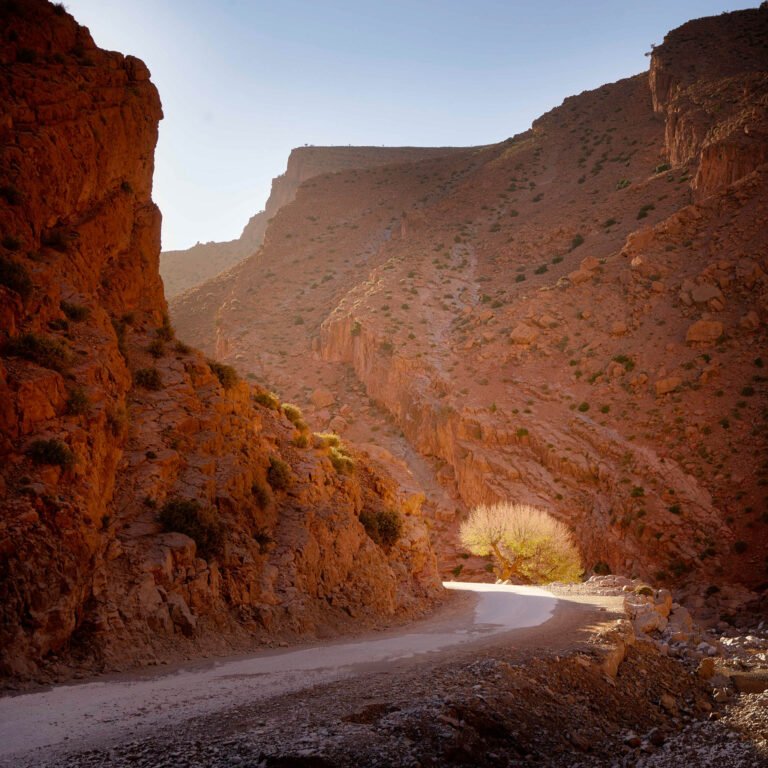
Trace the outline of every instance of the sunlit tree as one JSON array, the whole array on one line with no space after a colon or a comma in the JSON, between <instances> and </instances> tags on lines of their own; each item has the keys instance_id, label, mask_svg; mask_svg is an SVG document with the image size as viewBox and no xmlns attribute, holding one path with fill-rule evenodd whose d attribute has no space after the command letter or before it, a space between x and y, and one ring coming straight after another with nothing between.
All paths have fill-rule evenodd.
<instances>
[{"instance_id":1,"label":"sunlit tree","mask_svg":"<svg viewBox=\"0 0 768 768\"><path fill-rule=\"evenodd\" d=\"M531 506L503 502L493 505L481 505L472 510L467 520L460 527L460 537L462 544L474 554L482 556L491 556L495 559L494 569L498 578L503 581L509 580L538 584L556 581L576 581L582 573L580 557L568 528L545 511Z\"/></svg>"}]
</instances>

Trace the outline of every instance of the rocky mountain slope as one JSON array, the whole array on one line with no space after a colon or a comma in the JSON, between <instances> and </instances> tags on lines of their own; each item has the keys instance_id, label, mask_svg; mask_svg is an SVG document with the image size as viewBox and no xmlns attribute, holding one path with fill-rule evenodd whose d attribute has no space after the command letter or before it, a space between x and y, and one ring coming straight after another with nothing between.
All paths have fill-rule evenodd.
<instances>
[{"instance_id":1,"label":"rocky mountain slope","mask_svg":"<svg viewBox=\"0 0 768 768\"><path fill-rule=\"evenodd\" d=\"M587 567L671 583L711 584L737 580L753 587L766 584L767 500L766 321L768 317L768 9L762 8L693 21L670 33L652 53L650 72L566 99L524 133L499 144L416 161L321 175L299 186L295 198L272 218L259 253L172 303L171 312L180 333L305 406L312 422L364 443L400 462L403 478L424 490L438 535L443 571L477 573L482 564L462 558L455 536L457 521L471 504L509 498L545 506L573 529Z\"/></svg>"},{"instance_id":2,"label":"rocky mountain slope","mask_svg":"<svg viewBox=\"0 0 768 768\"><path fill-rule=\"evenodd\" d=\"M161 103L146 66L133 57L101 50L60 4L0 2L0 438L0 675L41 679L248 646L292 634L328 634L355 623L418 612L438 597L441 589L418 503L374 461L354 448L309 433L299 414L173 338L158 270L160 214L151 199L153 160Z\"/></svg>"},{"instance_id":3,"label":"rocky mountain slope","mask_svg":"<svg viewBox=\"0 0 768 768\"><path fill-rule=\"evenodd\" d=\"M447 155L458 150L451 148L385 147L307 147L293 149L288 159L286 172L272 181L271 192L264 209L251 217L238 239L225 242L198 243L189 249L161 252L160 269L167 298L172 298L230 268L257 251L263 240L268 223L281 207L292 201L299 186L315 176L355 168L375 167L400 162L406 162Z\"/></svg>"}]
</instances>

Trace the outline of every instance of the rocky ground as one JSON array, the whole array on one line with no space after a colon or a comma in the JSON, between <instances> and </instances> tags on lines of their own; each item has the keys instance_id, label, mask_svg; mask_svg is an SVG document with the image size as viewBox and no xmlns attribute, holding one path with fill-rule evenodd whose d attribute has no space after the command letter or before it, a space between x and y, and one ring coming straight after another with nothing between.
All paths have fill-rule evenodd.
<instances>
[{"instance_id":1,"label":"rocky ground","mask_svg":"<svg viewBox=\"0 0 768 768\"><path fill-rule=\"evenodd\" d=\"M585 607L591 620L577 635L564 631L546 637L539 627L526 639L457 652L434 661L397 664L390 669L193 720L161 734L143 735L109 748L70 753L49 763L58 768L95 768L103 766L293 766L511 766L536 765L560 768L709 766L751 768L768 765L768 691L740 692L731 675L736 668L764 666L768 637L765 625L737 634L734 626L705 634L715 651L717 676L707 679L710 664L699 657L697 626L680 654L666 654L659 629L640 633L637 620L591 606ZM638 586L608 577L573 588L555 588L564 599L579 602L593 595L628 596L628 604L635 604ZM648 605L666 606L666 594L645 595Z\"/></svg>"}]
</instances>

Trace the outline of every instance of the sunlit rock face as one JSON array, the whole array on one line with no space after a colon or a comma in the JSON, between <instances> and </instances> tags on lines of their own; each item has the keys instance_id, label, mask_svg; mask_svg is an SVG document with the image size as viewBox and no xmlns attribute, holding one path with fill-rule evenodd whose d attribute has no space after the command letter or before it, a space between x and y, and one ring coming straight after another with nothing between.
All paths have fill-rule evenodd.
<instances>
[{"instance_id":1,"label":"sunlit rock face","mask_svg":"<svg viewBox=\"0 0 768 768\"><path fill-rule=\"evenodd\" d=\"M153 158L162 106L146 66L133 57L100 50L63 7L31 0L0 4L0 105L0 203L0 676L51 680L79 670L110 669L250 646L264 638L336 632L351 624L420 611L441 592L433 553L414 497L351 446L352 468L335 469L328 448L302 436L280 410L256 401L257 390L173 338L159 274L160 213L151 198ZM401 513L403 530L395 543L375 543L358 518L362 515Z\"/></svg>"},{"instance_id":2,"label":"sunlit rock face","mask_svg":"<svg viewBox=\"0 0 768 768\"><path fill-rule=\"evenodd\" d=\"M313 423L373 444L418 476L434 523L443 572L485 578L484 563L460 558L455 523L469 505L508 499L545 506L574 530L586 565L667 584L742 581L755 586L765 581L766 386L768 302L766 136L768 10L758 9L689 22L654 49L648 72L572 97L533 123L531 130L501 143L418 160L315 176L298 187L269 223L260 252L171 304L181 334L260 379L270 382L306 409ZM318 388L330 390L335 400L321 407L311 397Z\"/></svg>"}]
</instances>

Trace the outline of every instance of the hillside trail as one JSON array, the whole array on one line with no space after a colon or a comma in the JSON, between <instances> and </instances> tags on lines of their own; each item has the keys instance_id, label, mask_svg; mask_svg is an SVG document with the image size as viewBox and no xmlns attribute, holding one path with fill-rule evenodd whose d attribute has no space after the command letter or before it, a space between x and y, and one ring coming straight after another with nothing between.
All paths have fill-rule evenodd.
<instances>
[{"instance_id":1,"label":"hillside trail","mask_svg":"<svg viewBox=\"0 0 768 768\"><path fill-rule=\"evenodd\" d=\"M79 750L101 749L175 729L196 718L213 717L223 723L227 712L242 706L261 704L267 713L273 701L289 695L294 698L317 691L318 686L346 680L364 690L367 677L446 660L497 645L532 649L573 644L586 627L594 625L596 610L619 611L609 598L590 597L586 605L577 598L564 600L541 588L452 582L444 585L454 593L445 606L427 618L404 626L344 640L314 644L287 650L271 650L223 660L185 663L161 672L151 670L108 676L91 681L0 698L0 766L43 765Z\"/></svg>"}]
</instances>

